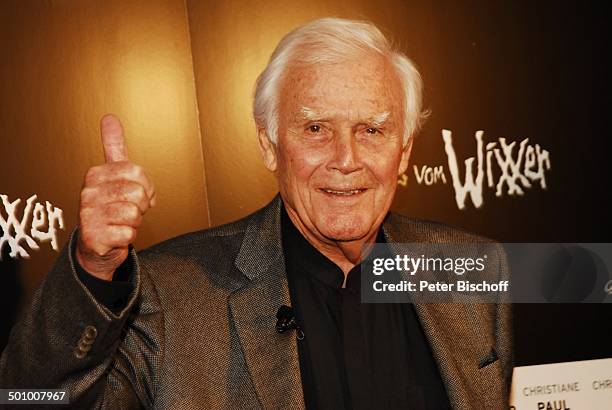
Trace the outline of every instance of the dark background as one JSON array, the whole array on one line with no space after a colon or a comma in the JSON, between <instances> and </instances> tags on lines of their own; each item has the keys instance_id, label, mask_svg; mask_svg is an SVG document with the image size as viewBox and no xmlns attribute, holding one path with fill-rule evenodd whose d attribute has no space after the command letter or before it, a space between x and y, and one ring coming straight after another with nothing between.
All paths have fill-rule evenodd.
<instances>
[{"instance_id":1,"label":"dark background","mask_svg":"<svg viewBox=\"0 0 612 410\"><path fill-rule=\"evenodd\" d=\"M463 159L476 154L475 130L485 130L485 144L502 136L518 143L526 136L550 152L551 170L546 173L548 188L545 192L537 186L527 190L523 196L495 198L492 189L485 189L484 205L476 210L468 197L466 209L460 212L455 205L451 186L437 185L430 187L413 183L398 193L396 206L406 213L445 222L474 231L502 242L612 242L610 164L610 50L610 13L606 5L596 2L503 2L472 1L468 2L437 2L431 6L438 23L440 51L439 65L424 72L425 101L433 112L416 142L413 164L445 164L446 178L450 180L440 129L453 130L453 140L462 172ZM516 366L612 357L612 306L588 304L515 304L514 311Z\"/></svg>"}]
</instances>

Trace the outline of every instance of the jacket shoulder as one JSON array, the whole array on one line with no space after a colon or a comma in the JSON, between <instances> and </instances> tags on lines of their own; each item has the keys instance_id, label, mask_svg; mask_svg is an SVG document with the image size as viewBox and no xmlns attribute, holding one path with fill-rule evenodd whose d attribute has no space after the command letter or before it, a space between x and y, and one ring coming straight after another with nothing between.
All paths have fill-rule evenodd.
<instances>
[{"instance_id":1,"label":"jacket shoulder","mask_svg":"<svg viewBox=\"0 0 612 410\"><path fill-rule=\"evenodd\" d=\"M194 285L201 282L223 288L227 285L235 271L234 262L239 252L248 226L257 212L234 222L210 228L187 233L171 238L138 252L138 258L141 270L153 280L160 287L175 288L185 286L190 283Z\"/></svg>"},{"instance_id":2,"label":"jacket shoulder","mask_svg":"<svg viewBox=\"0 0 612 410\"><path fill-rule=\"evenodd\" d=\"M395 213L390 213L385 222L385 227L389 227L393 232L393 239L397 242L430 242L453 243L485 243L496 242L491 239L458 227L435 221L428 220L409 217Z\"/></svg>"},{"instance_id":3,"label":"jacket shoulder","mask_svg":"<svg viewBox=\"0 0 612 410\"><path fill-rule=\"evenodd\" d=\"M163 241L139 252L140 257L150 259L160 255L176 254L177 256L184 255L192 256L195 249L209 248L211 250L230 250L226 247L230 244L234 244L242 238L252 214L237 221L214 227L186 233L177 236Z\"/></svg>"}]
</instances>

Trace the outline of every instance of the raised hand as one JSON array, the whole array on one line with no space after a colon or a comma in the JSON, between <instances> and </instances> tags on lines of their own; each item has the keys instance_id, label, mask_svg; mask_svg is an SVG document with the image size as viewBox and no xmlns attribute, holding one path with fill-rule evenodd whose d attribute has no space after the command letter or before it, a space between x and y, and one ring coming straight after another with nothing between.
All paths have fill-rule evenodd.
<instances>
[{"instance_id":1,"label":"raised hand","mask_svg":"<svg viewBox=\"0 0 612 410\"><path fill-rule=\"evenodd\" d=\"M144 214L151 207L155 205L155 188L143 168L129 161L125 144L122 126L118 118L111 114L107 114L100 121L101 135L105 158L105 164L90 168L86 173L80 197L79 216L79 234L76 254L79 264L90 274L107 281L112 280L114 271L124 262L128 254L128 247L135 239Z\"/></svg>"}]
</instances>

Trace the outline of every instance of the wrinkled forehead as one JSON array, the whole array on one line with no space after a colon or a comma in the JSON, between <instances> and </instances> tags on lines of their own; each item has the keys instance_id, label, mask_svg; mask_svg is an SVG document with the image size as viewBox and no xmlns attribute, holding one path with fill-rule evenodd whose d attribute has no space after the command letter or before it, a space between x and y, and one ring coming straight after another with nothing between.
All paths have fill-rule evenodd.
<instances>
[{"instance_id":1,"label":"wrinkled forehead","mask_svg":"<svg viewBox=\"0 0 612 410\"><path fill-rule=\"evenodd\" d=\"M401 119L404 96L399 78L393 67L387 59L377 54L366 54L338 62L289 66L284 74L279 95L279 112L281 121L287 121L307 119L327 119L331 120L371 118L388 121Z\"/></svg>"}]
</instances>

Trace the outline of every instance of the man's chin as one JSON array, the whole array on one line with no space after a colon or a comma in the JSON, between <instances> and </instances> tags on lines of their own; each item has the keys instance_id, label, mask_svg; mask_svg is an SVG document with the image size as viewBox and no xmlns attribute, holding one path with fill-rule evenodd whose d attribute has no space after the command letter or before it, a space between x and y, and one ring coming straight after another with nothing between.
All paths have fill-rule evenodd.
<instances>
[{"instance_id":1,"label":"man's chin","mask_svg":"<svg viewBox=\"0 0 612 410\"><path fill-rule=\"evenodd\" d=\"M369 230L365 228L362 224L350 223L339 224L333 223L335 224L327 225L319 231L329 240L336 242L349 242L361 240L368 236Z\"/></svg>"}]
</instances>

